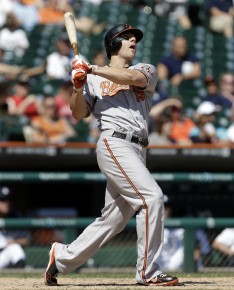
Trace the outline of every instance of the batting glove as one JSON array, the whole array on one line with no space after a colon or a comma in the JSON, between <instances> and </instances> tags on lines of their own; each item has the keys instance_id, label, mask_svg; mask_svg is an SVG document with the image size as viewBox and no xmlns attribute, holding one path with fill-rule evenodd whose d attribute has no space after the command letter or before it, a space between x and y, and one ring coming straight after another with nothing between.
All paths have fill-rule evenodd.
<instances>
[{"instance_id":1,"label":"batting glove","mask_svg":"<svg viewBox=\"0 0 234 290\"><path fill-rule=\"evenodd\" d=\"M83 59L79 58L76 57L72 62L72 69L76 69L80 68L86 71L87 74L94 73L92 74L96 74L97 70L98 70L98 66L96 65L91 65L85 61Z\"/></svg>"},{"instance_id":2,"label":"batting glove","mask_svg":"<svg viewBox=\"0 0 234 290\"><path fill-rule=\"evenodd\" d=\"M74 86L73 87L74 90L76 91L80 91L82 90L85 83L86 83L87 77L87 72L81 68L76 68L78 69L73 69L72 72L72 81Z\"/></svg>"},{"instance_id":3,"label":"batting glove","mask_svg":"<svg viewBox=\"0 0 234 290\"><path fill-rule=\"evenodd\" d=\"M80 68L86 71L87 74L92 73L92 66L88 63L82 59L80 58L75 58L72 62L72 69L75 70L73 69L78 69Z\"/></svg>"}]
</instances>

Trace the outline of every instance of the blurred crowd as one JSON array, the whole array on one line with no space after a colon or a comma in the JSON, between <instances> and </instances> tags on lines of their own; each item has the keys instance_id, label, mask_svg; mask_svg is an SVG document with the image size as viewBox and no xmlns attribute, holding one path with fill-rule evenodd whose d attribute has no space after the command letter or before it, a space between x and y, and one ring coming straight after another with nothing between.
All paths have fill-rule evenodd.
<instances>
[{"instance_id":1,"label":"blurred crowd","mask_svg":"<svg viewBox=\"0 0 234 290\"><path fill-rule=\"evenodd\" d=\"M72 92L72 83L70 79L71 63L73 56L71 48L64 26L64 12L69 11L75 13L75 8L81 7L84 3L96 6L109 1L101 0L78 1L68 0L0 0L0 111L0 141L19 141L56 144L63 144L67 142L96 142L99 136L98 123L92 116L79 122L72 117L69 105L69 97ZM234 143L234 76L233 71L224 71L219 75L207 75L203 76L201 59L190 51L188 39L182 35L177 35L171 41L171 51L166 55L162 55L156 66L158 71L158 83L156 87L150 114L149 134L150 144L169 144L190 145L196 143L229 144ZM38 25L46 26L50 25L61 26L63 33L59 34L55 41L54 51L47 54L43 62L33 67L28 67L26 63L16 64L10 61L16 57L25 59L29 56L30 46L28 35ZM198 7L185 0L174 1L170 0L156 0L151 2L152 13L159 17L167 17L177 21L184 31L188 30L195 25L201 25ZM210 16L206 27L213 33L223 34L224 38L233 39L233 2L228 0L210 0L204 2L204 11ZM189 95L180 95L178 88L182 85L187 83L192 85L191 81L202 79L205 94L203 98L192 111L187 106ZM104 22L98 22L89 17L81 15L75 19L77 31L84 35L103 35L108 24ZM42 76L48 80L57 81L53 93L36 94L33 92L34 80L37 76ZM91 58L87 60L87 55L81 56L92 64L103 66L108 63L102 43L99 49L92 52ZM150 1L128 1L118 1L124 4L133 6L137 9L145 9ZM218 122L220 115L225 115L227 119L227 124L222 124Z\"/></svg>"},{"instance_id":2,"label":"blurred crowd","mask_svg":"<svg viewBox=\"0 0 234 290\"><path fill-rule=\"evenodd\" d=\"M69 99L73 89L70 77L73 55L64 25L64 12L71 11L76 15L74 7L78 10L84 3L96 6L108 0L0 0L0 141L22 141L30 143L64 144L68 142L87 142L96 143L99 136L98 122L91 116L83 120L77 121L72 116L69 103ZM169 53L161 56L159 62L155 64L158 71L158 83L156 87L150 114L149 133L150 145L167 145L174 144L190 146L197 143L218 144L234 144L234 74L233 70L222 72L218 75L210 74L204 76L200 58L191 52L188 39L182 35L177 35L171 41L171 48ZM187 0L157 0L153 1L135 0L123 0L118 2L127 5L131 5L137 9L145 9L150 2L152 12L157 18L164 17L177 21L183 32L188 30L195 25L202 25L199 7ZM42 63L31 67L27 63L15 64L12 60L16 58L27 59L30 55L31 45L28 36L38 25L46 26L53 25L62 27L63 32L55 39L55 49L47 55ZM203 7L205 15L209 15L205 24L212 33L216 33L234 42L233 31L233 25L234 5L232 0L206 0ZM32 238L28 232L21 231L16 234L11 231L1 230L0 235L0 269L8 267L24 267L26 258L23 247L30 243ZM226 229L209 245L203 231L197 231L196 235L198 246L195 253L198 270L202 267L201 259L210 252L212 248L227 255L232 266L234 253L233 229ZM183 229L170 230L166 231L165 238L165 249L161 263L165 262L174 270L181 269L183 261ZM95 21L93 17L80 16L74 20L78 32L91 37L104 34L108 23ZM192 110L186 106L191 95L180 95L179 90L180 86L186 83L190 86L195 80L202 80L202 87L206 90L203 98ZM8 187L4 186L0 188L0 217L20 217L18 212L13 211L11 204L12 192ZM56 89L50 93L36 94L33 89L38 76L54 82ZM93 51L90 59L85 55L81 56L94 65L103 66L107 65L107 59L102 43L99 49ZM218 121L220 115L225 115L227 123L223 124ZM169 209L168 217L170 217L169 203L165 200L165 204ZM174 256L168 249L173 250Z\"/></svg>"}]
</instances>

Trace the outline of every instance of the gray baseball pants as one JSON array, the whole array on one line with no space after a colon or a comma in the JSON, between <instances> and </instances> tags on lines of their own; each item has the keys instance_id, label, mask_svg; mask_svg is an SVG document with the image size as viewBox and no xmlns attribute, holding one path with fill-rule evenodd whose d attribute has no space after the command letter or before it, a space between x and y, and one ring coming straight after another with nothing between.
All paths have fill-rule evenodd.
<instances>
[{"instance_id":1,"label":"gray baseball pants","mask_svg":"<svg viewBox=\"0 0 234 290\"><path fill-rule=\"evenodd\" d=\"M87 261L97 250L114 236L123 230L130 218L136 213L137 245L137 261L136 282L145 282L151 280L160 270L157 260L162 248L163 241L164 219L164 211L163 194L160 188L146 167L145 163L146 149L137 144L111 136L111 129L102 133L97 144L97 160L100 168L107 178L107 183L105 197L105 205L102 211L102 215L91 224L69 245L58 243L55 248L55 259L57 268L60 273L65 274L73 271Z\"/></svg>"}]
</instances>

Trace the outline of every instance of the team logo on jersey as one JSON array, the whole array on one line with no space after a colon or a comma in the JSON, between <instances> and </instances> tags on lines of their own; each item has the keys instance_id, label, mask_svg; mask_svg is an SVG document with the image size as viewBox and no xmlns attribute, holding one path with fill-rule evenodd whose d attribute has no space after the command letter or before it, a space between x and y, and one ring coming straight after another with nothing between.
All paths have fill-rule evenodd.
<instances>
[{"instance_id":1,"label":"team logo on jersey","mask_svg":"<svg viewBox=\"0 0 234 290\"><path fill-rule=\"evenodd\" d=\"M128 85L122 85L118 84L108 81L104 81L100 83L100 85L102 96L106 95L111 96L112 96L116 95L119 91L124 90L129 90L130 88L130 86Z\"/></svg>"},{"instance_id":2,"label":"team logo on jersey","mask_svg":"<svg viewBox=\"0 0 234 290\"><path fill-rule=\"evenodd\" d=\"M154 75L154 71L151 66L146 65L143 65L142 67L141 65L141 69L145 70L147 72L151 75Z\"/></svg>"},{"instance_id":3,"label":"team logo on jersey","mask_svg":"<svg viewBox=\"0 0 234 290\"><path fill-rule=\"evenodd\" d=\"M128 85L122 85L110 82L111 81L104 81L100 83L101 92L102 96L106 95L111 97L117 94L119 91L124 90L130 90L130 86ZM133 87L132 88L137 100L137 102L146 100L145 99L145 96L143 91L137 90L137 88Z\"/></svg>"}]
</instances>

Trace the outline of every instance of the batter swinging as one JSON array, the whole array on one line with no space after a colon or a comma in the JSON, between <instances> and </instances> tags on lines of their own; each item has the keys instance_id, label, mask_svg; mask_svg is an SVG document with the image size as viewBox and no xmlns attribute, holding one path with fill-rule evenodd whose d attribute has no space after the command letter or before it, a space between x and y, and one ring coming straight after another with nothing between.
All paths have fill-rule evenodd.
<instances>
[{"instance_id":1,"label":"batter swinging","mask_svg":"<svg viewBox=\"0 0 234 290\"><path fill-rule=\"evenodd\" d=\"M107 55L110 60L109 65L104 67L91 66L81 59L72 61L72 77L74 85L74 90L70 102L73 115L76 119L86 118L91 112L99 121L99 126L102 133L98 142L96 151L98 164L107 179L105 202L101 217L97 219L83 231L77 239L70 244L53 243L50 252L49 262L45 274L45 285L57 285L57 273L66 274L73 271L84 263L103 245L118 233L122 231L131 217L136 213L137 240L137 249L136 282L145 285L173 285L178 283L178 278L161 273L157 260L161 251L163 241L164 219L164 210L163 193L146 167L145 163L146 153L146 147L148 143L148 116L151 106L151 99L155 90L157 79L156 69L153 65L141 63L132 66L132 61L136 52L136 45L143 37L142 31L125 24L118 24L108 31L105 37L105 46Z\"/></svg>"}]
</instances>

